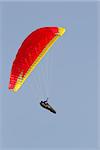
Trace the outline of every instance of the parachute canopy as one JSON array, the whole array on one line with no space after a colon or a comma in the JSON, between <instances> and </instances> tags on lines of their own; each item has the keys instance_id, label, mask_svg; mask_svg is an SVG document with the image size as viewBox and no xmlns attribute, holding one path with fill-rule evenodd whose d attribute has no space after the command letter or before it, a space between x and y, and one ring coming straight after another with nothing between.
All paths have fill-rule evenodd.
<instances>
[{"instance_id":1,"label":"parachute canopy","mask_svg":"<svg viewBox=\"0 0 100 150\"><path fill-rule=\"evenodd\" d=\"M48 50L58 38L64 34L65 30L64 28L60 27L42 27L44 28L40 28L34 31L24 40L22 44L18 50L18 52L13 63L10 76L9 89L13 90L15 92L19 90L22 85L31 73L35 68L37 65L45 55L48 51Z\"/></svg>"}]
</instances>

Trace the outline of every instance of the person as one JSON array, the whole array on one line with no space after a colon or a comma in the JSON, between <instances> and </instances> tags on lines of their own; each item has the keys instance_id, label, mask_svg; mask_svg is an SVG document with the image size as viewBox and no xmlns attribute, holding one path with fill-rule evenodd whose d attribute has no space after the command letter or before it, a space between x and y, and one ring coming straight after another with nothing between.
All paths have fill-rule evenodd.
<instances>
[{"instance_id":1,"label":"person","mask_svg":"<svg viewBox=\"0 0 100 150\"><path fill-rule=\"evenodd\" d=\"M41 101L40 104L42 107L54 113L56 113L56 112L48 103L48 97L45 101Z\"/></svg>"}]
</instances>

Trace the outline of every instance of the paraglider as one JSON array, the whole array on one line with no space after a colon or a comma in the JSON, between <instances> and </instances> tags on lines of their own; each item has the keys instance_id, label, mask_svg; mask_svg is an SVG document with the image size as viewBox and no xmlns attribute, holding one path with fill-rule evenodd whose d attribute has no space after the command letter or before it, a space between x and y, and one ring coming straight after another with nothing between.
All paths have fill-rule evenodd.
<instances>
[{"instance_id":1,"label":"paraglider","mask_svg":"<svg viewBox=\"0 0 100 150\"><path fill-rule=\"evenodd\" d=\"M40 104L42 107L50 111L51 111L51 112L56 114L56 112L53 107L50 107L52 106L48 104L48 97L46 101L41 101Z\"/></svg>"},{"instance_id":2,"label":"paraglider","mask_svg":"<svg viewBox=\"0 0 100 150\"><path fill-rule=\"evenodd\" d=\"M18 52L13 62L11 71L10 76L9 89L15 91L13 92L17 92L23 84L28 77L38 64L44 56L45 56L49 49L59 37L63 35L65 31L65 28L59 27L42 27L44 28L40 28L34 31L24 40L22 44L18 50ZM48 106L49 108L49 105Z\"/></svg>"}]
</instances>

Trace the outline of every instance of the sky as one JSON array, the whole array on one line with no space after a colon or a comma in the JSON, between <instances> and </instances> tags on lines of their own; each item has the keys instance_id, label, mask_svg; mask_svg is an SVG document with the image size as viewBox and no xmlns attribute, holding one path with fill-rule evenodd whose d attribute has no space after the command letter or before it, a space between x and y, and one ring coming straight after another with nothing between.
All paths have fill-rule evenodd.
<instances>
[{"instance_id":1,"label":"sky","mask_svg":"<svg viewBox=\"0 0 100 150\"><path fill-rule=\"evenodd\" d=\"M2 13L1 24L2 27L1 36L2 47L1 56L2 71L1 76L1 83L2 87L1 92L1 130L2 128L1 137L1 148L10 149L10 148L17 149L50 149L89 148L95 148L97 145L97 3L95 2L6 2L1 4ZM9 91L8 88L10 74L12 63L19 48L24 39L34 30L40 27L44 27L45 26L52 26L65 27L66 31L64 35L56 41L56 43L50 49L48 53L32 73L20 90L16 93ZM40 101L45 99L49 96L49 103L56 109L57 115L53 114L40 107Z\"/></svg>"}]
</instances>

